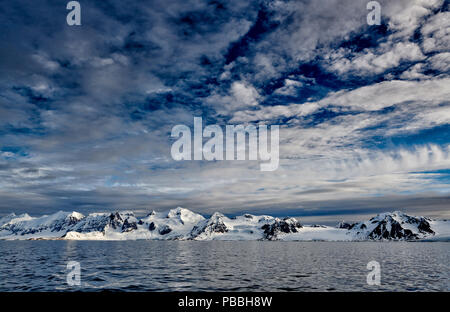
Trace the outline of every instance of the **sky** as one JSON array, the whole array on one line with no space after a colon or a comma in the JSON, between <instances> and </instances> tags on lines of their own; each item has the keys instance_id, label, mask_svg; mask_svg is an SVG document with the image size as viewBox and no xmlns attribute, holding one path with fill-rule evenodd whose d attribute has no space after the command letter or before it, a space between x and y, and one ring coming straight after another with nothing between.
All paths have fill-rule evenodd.
<instances>
[{"instance_id":1,"label":"sky","mask_svg":"<svg viewBox=\"0 0 450 312\"><path fill-rule=\"evenodd\" d=\"M16 1L0 2L0 215L12 212L39 215L64 210L86 213L104 211L131 210L140 215L181 206L206 215L219 211L228 215L245 213L299 216L309 221L355 220L381 212L399 210L413 214L450 219L450 0L381 0L381 25L367 25L367 0L247 1L184 0L170 1L81 1L81 26L67 26L67 1ZM259 161L174 161L171 156L171 129L178 124L192 126L194 116L203 118L204 124L280 125L280 168L269 172L259 171Z\"/></svg>"}]
</instances>

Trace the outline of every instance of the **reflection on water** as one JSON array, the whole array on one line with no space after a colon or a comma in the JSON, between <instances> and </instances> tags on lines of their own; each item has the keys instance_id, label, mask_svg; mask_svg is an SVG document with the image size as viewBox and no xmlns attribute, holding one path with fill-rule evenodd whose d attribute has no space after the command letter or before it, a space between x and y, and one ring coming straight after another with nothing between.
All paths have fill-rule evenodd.
<instances>
[{"instance_id":1,"label":"reflection on water","mask_svg":"<svg viewBox=\"0 0 450 312\"><path fill-rule=\"evenodd\" d=\"M238 242L148 241L126 241L120 242L100 241L0 241L0 291L111 290L136 291L331 291L393 290L398 291L449 290L450 243L372 242ZM69 261L78 261L81 265L81 286L69 286L66 282L66 266ZM381 286L370 286L366 284L367 262L375 260L381 264Z\"/></svg>"}]
</instances>

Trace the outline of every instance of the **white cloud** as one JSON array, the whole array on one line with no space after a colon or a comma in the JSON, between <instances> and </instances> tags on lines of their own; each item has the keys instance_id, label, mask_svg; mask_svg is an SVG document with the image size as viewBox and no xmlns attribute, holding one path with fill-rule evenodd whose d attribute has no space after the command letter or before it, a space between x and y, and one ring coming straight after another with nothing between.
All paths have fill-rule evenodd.
<instances>
[{"instance_id":1,"label":"white cloud","mask_svg":"<svg viewBox=\"0 0 450 312\"><path fill-rule=\"evenodd\" d=\"M366 86L350 91L340 91L320 101L321 107L328 105L336 105L345 108L356 110L374 111L402 103L417 102L437 105L449 99L450 91L450 79L444 78L420 82L392 80L394 81L386 81L368 86Z\"/></svg>"},{"instance_id":2,"label":"white cloud","mask_svg":"<svg viewBox=\"0 0 450 312\"><path fill-rule=\"evenodd\" d=\"M245 122L259 120L269 124L281 118L294 118L280 129L280 154L282 158L293 159L300 159L329 158L345 159L352 156L355 152L365 153L365 145L374 137L382 137L388 140L391 136L414 134L422 130L428 129L450 123L450 107L447 102L450 97L450 78L421 81L388 81L350 91L343 91L332 94L320 101L282 106L265 107L258 110L247 110L235 112L232 122ZM326 108L338 111L351 111L351 113L320 121L315 126L310 126L311 114L322 108ZM394 109L380 113L381 110L392 105Z\"/></svg>"},{"instance_id":3,"label":"white cloud","mask_svg":"<svg viewBox=\"0 0 450 312\"><path fill-rule=\"evenodd\" d=\"M400 78L406 80L425 79L431 78L430 77L424 74L423 73L423 72L425 68L425 64L423 63L419 63L414 65L400 75Z\"/></svg>"},{"instance_id":4,"label":"white cloud","mask_svg":"<svg viewBox=\"0 0 450 312\"><path fill-rule=\"evenodd\" d=\"M36 61L46 69L51 71L55 71L56 70L60 67L58 63L54 61L47 55L43 53L37 53L31 56Z\"/></svg>"},{"instance_id":5,"label":"white cloud","mask_svg":"<svg viewBox=\"0 0 450 312\"><path fill-rule=\"evenodd\" d=\"M297 92L298 88L302 87L304 85L302 82L294 80L289 79L285 79L284 84L284 86L274 91L275 94L295 96Z\"/></svg>"},{"instance_id":6,"label":"white cloud","mask_svg":"<svg viewBox=\"0 0 450 312\"><path fill-rule=\"evenodd\" d=\"M233 163L210 163L202 167L200 175L197 167L180 169L169 179L163 176L158 177L160 190L167 186L172 188L183 187L183 179L177 177L189 177L189 185L195 185L191 192L186 195L188 199L199 199L195 188L208 192L208 201L214 203L214 209L221 208L226 213L239 210L244 204L247 209L266 207L300 208L305 201L319 201L364 198L381 194L387 195L405 192L423 192L439 188L448 190L448 185L441 184L435 180L440 177L440 173L425 173L425 172L448 168L450 164L450 146L442 147L434 145L426 145L408 149L401 149L386 151L370 151L356 148L350 155L334 155L330 152L319 157L311 157L311 155L300 155L296 158L282 159L281 166L277 171L266 173L255 170L251 162ZM296 142L291 142L287 145L291 146ZM147 179L156 179L156 177L147 177ZM281 146L284 150L289 146ZM226 187L226 194L222 191Z\"/></svg>"},{"instance_id":7,"label":"white cloud","mask_svg":"<svg viewBox=\"0 0 450 312\"><path fill-rule=\"evenodd\" d=\"M214 93L208 97L205 101L206 104L215 108L216 112L227 115L235 111L245 108L252 107L257 107L262 98L258 92L252 85L242 81L236 81L231 84L229 91L227 95L221 95L217 93Z\"/></svg>"},{"instance_id":8,"label":"white cloud","mask_svg":"<svg viewBox=\"0 0 450 312\"><path fill-rule=\"evenodd\" d=\"M441 72L449 74L450 70L450 52L446 52L444 53L440 53L433 56L429 59L430 65L432 69L437 70Z\"/></svg>"},{"instance_id":9,"label":"white cloud","mask_svg":"<svg viewBox=\"0 0 450 312\"><path fill-rule=\"evenodd\" d=\"M253 86L246 84L242 82L234 82L231 87L231 93L236 103L245 106L254 106L258 105L258 100L260 96L257 91Z\"/></svg>"},{"instance_id":10,"label":"white cloud","mask_svg":"<svg viewBox=\"0 0 450 312\"><path fill-rule=\"evenodd\" d=\"M300 104L278 105L266 107L259 108L258 110L243 110L235 112L232 117L231 122L248 122L260 120L268 121L270 120L282 118L299 117L306 116L317 111L321 106L317 103L303 103L305 104Z\"/></svg>"},{"instance_id":11,"label":"white cloud","mask_svg":"<svg viewBox=\"0 0 450 312\"><path fill-rule=\"evenodd\" d=\"M412 62L423 61L425 58L420 47L415 43L409 41L415 31L421 27L421 31L424 38L422 46L425 53L440 51L446 51L450 49L450 21L448 12L443 12L430 17L434 9L438 8L444 4L442 0L401 0L397 1L382 2L382 11L388 20L388 27L394 32L384 40L386 41L375 48L368 48L359 53L352 53L349 49L330 50L324 57L328 69L341 75L357 75L364 76L380 74L388 70L396 67L405 62ZM404 74L405 79L413 79L424 78L418 71L413 71Z\"/></svg>"},{"instance_id":12,"label":"white cloud","mask_svg":"<svg viewBox=\"0 0 450 312\"><path fill-rule=\"evenodd\" d=\"M6 158L11 158L15 156L15 154L11 152L1 152L1 155Z\"/></svg>"},{"instance_id":13,"label":"white cloud","mask_svg":"<svg viewBox=\"0 0 450 312\"><path fill-rule=\"evenodd\" d=\"M450 12L441 12L430 18L424 26L422 27L421 32L424 37L423 44L422 43L423 48L426 53L435 52L450 51Z\"/></svg>"},{"instance_id":14,"label":"white cloud","mask_svg":"<svg viewBox=\"0 0 450 312\"><path fill-rule=\"evenodd\" d=\"M399 0L397 1L383 1L382 6L382 14L387 14L389 21L389 28L395 31L394 37L410 37L420 25L424 18L431 14L433 9L440 8L445 0Z\"/></svg>"},{"instance_id":15,"label":"white cloud","mask_svg":"<svg viewBox=\"0 0 450 312\"><path fill-rule=\"evenodd\" d=\"M450 78L443 78L424 81L402 81L398 80L386 81L368 86L349 91L341 91L329 94L327 97L317 102L311 102L278 106L264 107L257 110L244 110L234 113L232 121L240 121L271 120L280 118L301 117L306 116L313 113L321 108L328 108L333 106L335 110L376 111L388 107L396 105L434 107L446 101L450 98Z\"/></svg>"},{"instance_id":16,"label":"white cloud","mask_svg":"<svg viewBox=\"0 0 450 312\"><path fill-rule=\"evenodd\" d=\"M329 64L327 68L339 74L366 75L372 75L382 73L389 69L394 68L403 62L411 62L420 61L425 58L417 44L410 42L401 42L394 44L389 42L380 45L379 47L373 50L365 50L357 55L353 56L342 49L336 52L330 53L326 58Z\"/></svg>"}]
</instances>

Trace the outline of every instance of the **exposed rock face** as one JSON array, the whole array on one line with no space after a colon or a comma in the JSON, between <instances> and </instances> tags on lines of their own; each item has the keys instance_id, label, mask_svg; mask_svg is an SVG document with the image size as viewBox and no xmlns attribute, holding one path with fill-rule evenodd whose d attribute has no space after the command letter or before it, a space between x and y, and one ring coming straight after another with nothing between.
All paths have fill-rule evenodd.
<instances>
[{"instance_id":1,"label":"exposed rock face","mask_svg":"<svg viewBox=\"0 0 450 312\"><path fill-rule=\"evenodd\" d=\"M168 234L173 230L168 226L166 225L164 226L159 229L159 233L160 235L164 235Z\"/></svg>"},{"instance_id":2,"label":"exposed rock face","mask_svg":"<svg viewBox=\"0 0 450 312\"><path fill-rule=\"evenodd\" d=\"M412 231L407 229L403 229L399 223L392 219L390 220L386 220L380 221L376 227L373 231L369 233L368 237L372 239L412 239L418 237Z\"/></svg>"},{"instance_id":3,"label":"exposed rock face","mask_svg":"<svg viewBox=\"0 0 450 312\"><path fill-rule=\"evenodd\" d=\"M228 232L228 229L224 222L224 220L225 216L222 214L217 212L212 215L210 219L206 220L195 226L194 227L191 232L191 238L194 238L200 236L200 235L205 236L210 236L214 233L223 233Z\"/></svg>"},{"instance_id":4,"label":"exposed rock face","mask_svg":"<svg viewBox=\"0 0 450 312\"><path fill-rule=\"evenodd\" d=\"M412 240L422 238L427 235L434 234L428 219L423 217L415 217L409 216L401 212L396 212L392 213L386 213L380 214L366 222L357 223L350 226L349 229L353 229L359 235L365 238L375 240Z\"/></svg>"},{"instance_id":5,"label":"exposed rock face","mask_svg":"<svg viewBox=\"0 0 450 312\"><path fill-rule=\"evenodd\" d=\"M110 221L110 215L99 213L95 213L89 215L82 219L70 229L72 231L80 233L101 232L104 232L106 227Z\"/></svg>"},{"instance_id":6,"label":"exposed rock face","mask_svg":"<svg viewBox=\"0 0 450 312\"><path fill-rule=\"evenodd\" d=\"M300 228L302 228L301 224L297 219L293 218L285 218L282 220L276 218L273 223L263 225L262 228L264 231L264 238L269 240L273 240L276 239L278 234L281 233L297 233Z\"/></svg>"},{"instance_id":7,"label":"exposed rock face","mask_svg":"<svg viewBox=\"0 0 450 312\"><path fill-rule=\"evenodd\" d=\"M135 230L137 230L137 222L133 221L131 221L128 219L126 219L123 223L122 228L122 232L129 232Z\"/></svg>"},{"instance_id":8,"label":"exposed rock face","mask_svg":"<svg viewBox=\"0 0 450 312\"><path fill-rule=\"evenodd\" d=\"M109 225L114 229L116 229L122 226L123 221L119 213L117 212L115 213L111 213L109 217Z\"/></svg>"},{"instance_id":9,"label":"exposed rock face","mask_svg":"<svg viewBox=\"0 0 450 312\"><path fill-rule=\"evenodd\" d=\"M123 232L129 232L135 230L137 230L137 225L138 221L136 217L135 219L134 213L130 212L117 212L115 213L110 214L109 219L109 223L108 223L111 228L115 230L120 229L122 233Z\"/></svg>"},{"instance_id":10,"label":"exposed rock face","mask_svg":"<svg viewBox=\"0 0 450 312\"><path fill-rule=\"evenodd\" d=\"M350 229L352 228L354 224L351 224L343 221L339 223L338 228L343 229Z\"/></svg>"},{"instance_id":11,"label":"exposed rock face","mask_svg":"<svg viewBox=\"0 0 450 312\"><path fill-rule=\"evenodd\" d=\"M62 218L58 218L53 221L49 226L52 232L58 232L63 231L69 228L70 228L79 222L84 216L81 214L74 212L73 212L63 217L64 213L61 214Z\"/></svg>"}]
</instances>

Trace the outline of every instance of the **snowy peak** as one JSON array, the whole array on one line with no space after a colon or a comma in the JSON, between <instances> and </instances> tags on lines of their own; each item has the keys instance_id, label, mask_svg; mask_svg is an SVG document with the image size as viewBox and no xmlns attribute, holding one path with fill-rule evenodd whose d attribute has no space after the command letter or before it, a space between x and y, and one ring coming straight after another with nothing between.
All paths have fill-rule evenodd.
<instances>
[{"instance_id":1,"label":"snowy peak","mask_svg":"<svg viewBox=\"0 0 450 312\"><path fill-rule=\"evenodd\" d=\"M175 219L179 221L179 222L183 224L186 223L197 223L200 221L204 220L204 217L187 209L179 207L178 208L170 210L167 215L167 218Z\"/></svg>"},{"instance_id":2,"label":"snowy peak","mask_svg":"<svg viewBox=\"0 0 450 312\"><path fill-rule=\"evenodd\" d=\"M15 213L11 213L11 214L5 216L1 218L0 219L0 227L5 224L10 223L13 219L16 222L33 219L27 214L22 214L17 216Z\"/></svg>"},{"instance_id":3,"label":"snowy peak","mask_svg":"<svg viewBox=\"0 0 450 312\"><path fill-rule=\"evenodd\" d=\"M72 220L78 220L78 221L84 218L85 216L82 214L74 211L66 216L68 217L68 218Z\"/></svg>"}]
</instances>

